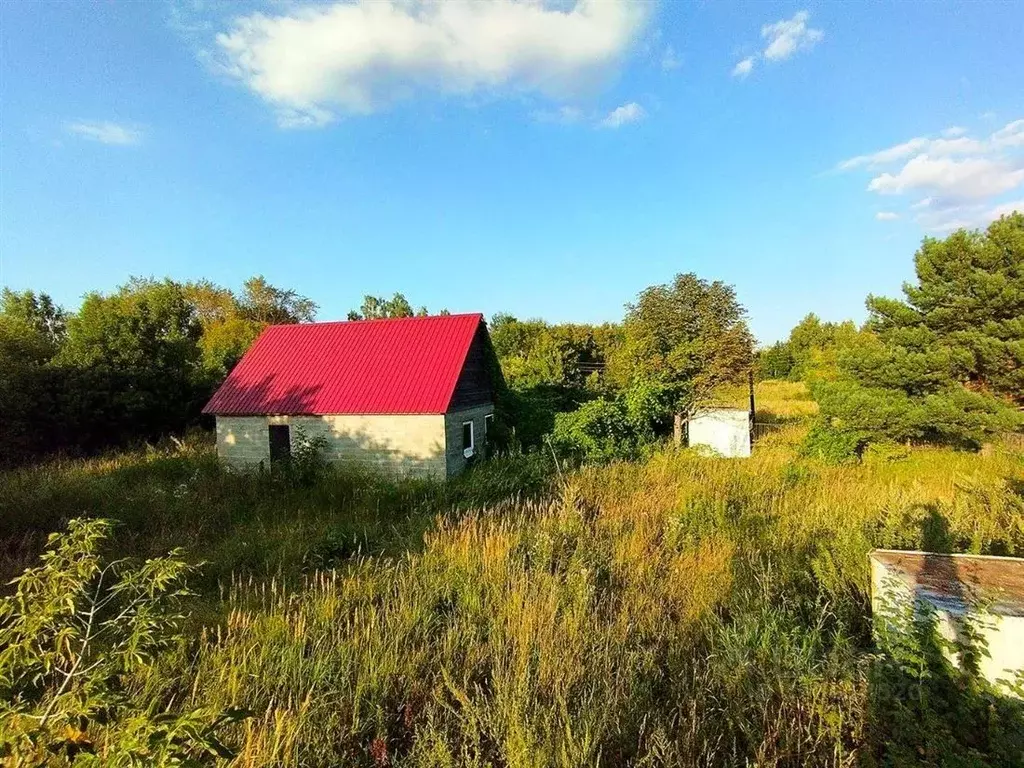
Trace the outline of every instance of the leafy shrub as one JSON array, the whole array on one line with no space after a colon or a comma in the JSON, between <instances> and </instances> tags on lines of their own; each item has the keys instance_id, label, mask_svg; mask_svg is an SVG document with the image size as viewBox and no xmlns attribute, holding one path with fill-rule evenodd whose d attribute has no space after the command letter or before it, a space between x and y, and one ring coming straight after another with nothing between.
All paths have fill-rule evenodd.
<instances>
[{"instance_id":1,"label":"leafy shrub","mask_svg":"<svg viewBox=\"0 0 1024 768\"><path fill-rule=\"evenodd\" d=\"M578 410L556 414L551 440L557 450L593 461L604 461L620 458L630 458L635 455L637 446L636 434L629 420L625 406L620 401L601 398L583 404Z\"/></svg>"},{"instance_id":2,"label":"leafy shrub","mask_svg":"<svg viewBox=\"0 0 1024 768\"><path fill-rule=\"evenodd\" d=\"M138 564L127 560L104 561L99 552L112 526L107 520L72 520L66 534L52 534L40 566L28 569L15 581L16 593L0 602L0 723L0 755L15 765L203 765L234 756L217 735L224 726L241 718L244 714L232 709L219 714L203 709L181 712L133 702L129 692L134 675L141 673L161 654L182 642L180 600L190 594L183 582L193 569L181 560L179 551Z\"/></svg>"},{"instance_id":3,"label":"leafy shrub","mask_svg":"<svg viewBox=\"0 0 1024 768\"><path fill-rule=\"evenodd\" d=\"M668 423L675 395L672 388L653 382L638 382L613 399L601 398L584 403L577 410L556 414L551 439L555 449L574 457L598 462L616 459L633 459L642 455L653 446Z\"/></svg>"},{"instance_id":4,"label":"leafy shrub","mask_svg":"<svg viewBox=\"0 0 1024 768\"><path fill-rule=\"evenodd\" d=\"M867 440L863 434L858 432L834 427L819 418L812 426L800 447L801 454L811 458L816 458L831 464L839 464L857 461L865 447Z\"/></svg>"},{"instance_id":5,"label":"leafy shrub","mask_svg":"<svg viewBox=\"0 0 1024 768\"><path fill-rule=\"evenodd\" d=\"M926 604L895 605L884 601L874 620L879 649L869 673L869 743L875 747L863 756L865 765L922 765L926 766L1019 765L1024 753L1024 703L998 692L979 672L979 661L989 654L977 622L985 619L958 619L954 640L947 640L939 631L936 613Z\"/></svg>"},{"instance_id":6,"label":"leafy shrub","mask_svg":"<svg viewBox=\"0 0 1024 768\"><path fill-rule=\"evenodd\" d=\"M915 396L896 388L863 385L854 381L844 380L833 382L820 382L811 387L821 410L822 422L831 432L846 435L849 441L859 443L858 450L870 442L926 442L975 449L1000 432L1016 430L1021 424L1021 416L1006 404L992 397L953 386L921 396Z\"/></svg>"},{"instance_id":7,"label":"leafy shrub","mask_svg":"<svg viewBox=\"0 0 1024 768\"><path fill-rule=\"evenodd\" d=\"M330 465L326 455L328 441L325 435L317 435L311 438L301 427L297 427L291 457L285 466L287 478L292 484L300 486L311 486L326 473Z\"/></svg>"}]
</instances>

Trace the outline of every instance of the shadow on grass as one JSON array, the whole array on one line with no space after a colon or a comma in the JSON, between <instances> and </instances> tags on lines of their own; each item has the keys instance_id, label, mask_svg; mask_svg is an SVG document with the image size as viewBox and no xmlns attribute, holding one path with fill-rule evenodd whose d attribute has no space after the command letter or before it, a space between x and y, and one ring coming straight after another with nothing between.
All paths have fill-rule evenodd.
<instances>
[{"instance_id":1,"label":"shadow on grass","mask_svg":"<svg viewBox=\"0 0 1024 768\"><path fill-rule=\"evenodd\" d=\"M515 495L528 498L546 492L552 475L543 454L499 457L447 482L419 479L392 479L343 464L326 466L307 476L275 471L234 472L221 466L208 443L201 446L188 444L172 452L138 452L82 462L55 463L0 473L0 543L5 547L0 572L5 582L32 563L44 547L46 536L76 517L105 517L118 522L111 543L116 555L152 556L183 546L187 559L207 561L199 589L208 593L231 575L290 577L318 568L336 567L354 556L396 555L422 546L423 534L438 516L496 504Z\"/></svg>"}]
</instances>

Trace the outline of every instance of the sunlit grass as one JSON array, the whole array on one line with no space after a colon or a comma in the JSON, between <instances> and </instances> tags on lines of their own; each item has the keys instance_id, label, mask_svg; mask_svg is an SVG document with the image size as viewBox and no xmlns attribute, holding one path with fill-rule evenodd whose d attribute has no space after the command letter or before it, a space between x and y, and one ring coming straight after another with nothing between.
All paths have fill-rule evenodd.
<instances>
[{"instance_id":1,"label":"sunlit grass","mask_svg":"<svg viewBox=\"0 0 1024 768\"><path fill-rule=\"evenodd\" d=\"M130 692L148 704L170 701L217 708L241 705L254 715L235 729L239 766L469 766L856 765L884 745L873 744L867 670L871 651L867 552L873 547L917 548L938 543L956 551L1024 556L1024 459L1011 445L977 454L925 447L867 455L859 465L830 466L800 457L797 449L813 406L799 383L761 382L758 408L786 424L757 442L752 458L736 461L669 449L642 462L582 468L553 479L542 455L498 458L450 486L396 483L339 471L306 488L224 474L204 447L26 470L2 477L5 509L26 517L8 521L14 536L28 536L29 522L81 510L124 519L124 543L145 551L185 540L217 576L207 585L222 601L205 607L195 639Z\"/></svg>"},{"instance_id":2,"label":"sunlit grass","mask_svg":"<svg viewBox=\"0 0 1024 768\"><path fill-rule=\"evenodd\" d=\"M816 415L818 411L817 403L812 399L805 383L780 380L763 380L755 383L755 408L758 422L773 422L797 420ZM726 407L749 408L749 386L736 384L719 388L713 398L713 403Z\"/></svg>"}]
</instances>

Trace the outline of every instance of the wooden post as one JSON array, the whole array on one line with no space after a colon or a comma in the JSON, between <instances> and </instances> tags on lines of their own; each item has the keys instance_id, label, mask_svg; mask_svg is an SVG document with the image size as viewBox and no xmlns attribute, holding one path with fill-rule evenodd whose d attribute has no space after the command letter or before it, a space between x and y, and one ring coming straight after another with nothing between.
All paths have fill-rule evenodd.
<instances>
[{"instance_id":1,"label":"wooden post","mask_svg":"<svg viewBox=\"0 0 1024 768\"><path fill-rule=\"evenodd\" d=\"M749 404L750 418L752 425L756 420L754 387L754 373L752 368L748 373L749 395Z\"/></svg>"},{"instance_id":2,"label":"wooden post","mask_svg":"<svg viewBox=\"0 0 1024 768\"><path fill-rule=\"evenodd\" d=\"M682 447L683 427L683 414L677 411L674 415L674 443L676 447Z\"/></svg>"}]
</instances>

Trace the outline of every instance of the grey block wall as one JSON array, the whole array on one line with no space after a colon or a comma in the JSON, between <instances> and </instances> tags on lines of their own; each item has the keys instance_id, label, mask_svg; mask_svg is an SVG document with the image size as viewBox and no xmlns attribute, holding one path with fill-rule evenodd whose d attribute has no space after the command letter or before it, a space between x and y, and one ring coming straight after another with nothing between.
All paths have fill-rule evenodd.
<instances>
[{"instance_id":1,"label":"grey block wall","mask_svg":"<svg viewBox=\"0 0 1024 768\"><path fill-rule=\"evenodd\" d=\"M464 471L470 460L464 457L462 444L463 424L469 420L474 424L475 447L475 461L480 461L486 458L486 433L485 416L494 414L494 404L487 404L448 413L444 416L445 424L447 467L447 476L451 477Z\"/></svg>"},{"instance_id":2,"label":"grey block wall","mask_svg":"<svg viewBox=\"0 0 1024 768\"><path fill-rule=\"evenodd\" d=\"M324 436L327 442L326 455L331 461L348 461L400 476L423 476L444 479L448 474L446 463L446 419L442 414L380 415L269 416L216 417L217 453L226 463L238 467L250 466L269 461L269 424L288 424L290 428L293 452L301 430L309 438Z\"/></svg>"}]
</instances>

